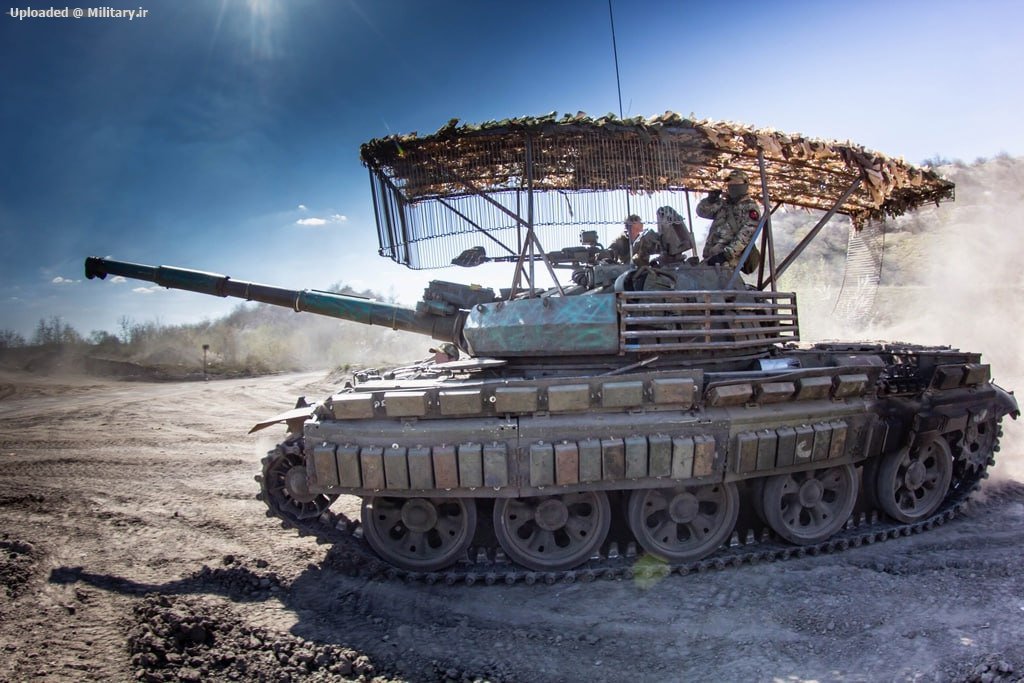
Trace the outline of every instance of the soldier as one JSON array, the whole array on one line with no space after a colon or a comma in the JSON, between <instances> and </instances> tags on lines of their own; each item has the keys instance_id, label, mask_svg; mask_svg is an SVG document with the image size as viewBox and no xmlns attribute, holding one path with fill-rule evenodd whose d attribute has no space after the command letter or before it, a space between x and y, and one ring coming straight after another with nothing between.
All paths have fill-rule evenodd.
<instances>
[{"instance_id":1,"label":"soldier","mask_svg":"<svg viewBox=\"0 0 1024 683\"><path fill-rule=\"evenodd\" d=\"M621 235L612 242L609 248L614 257L614 262L629 264L631 257L631 246L644 231L644 225L641 218L635 214L630 214L625 220L625 227L624 234Z\"/></svg>"},{"instance_id":2,"label":"soldier","mask_svg":"<svg viewBox=\"0 0 1024 683\"><path fill-rule=\"evenodd\" d=\"M754 234L761 218L761 206L749 196L748 177L743 171L733 170L728 176L725 198L719 190L712 191L697 204L696 211L699 217L713 219L703 251L703 257L708 265L724 264L734 269ZM752 273L759 263L760 256L755 247L744 265L743 272Z\"/></svg>"},{"instance_id":3,"label":"soldier","mask_svg":"<svg viewBox=\"0 0 1024 683\"><path fill-rule=\"evenodd\" d=\"M670 206L662 206L657 211L658 232L661 244L661 261L666 264L681 260L683 253L692 248L692 241L684 218Z\"/></svg>"},{"instance_id":4,"label":"soldier","mask_svg":"<svg viewBox=\"0 0 1024 683\"><path fill-rule=\"evenodd\" d=\"M635 214L628 216L625 222L625 234L616 239L609 247L616 261L622 263L631 263L641 267L650 265L651 258L660 254L663 259L676 260L686 248L680 238L676 227L681 226L685 233L685 221L670 207L663 207L658 210L659 233L645 228L641 218ZM630 245L632 245L632 262L630 258Z\"/></svg>"}]
</instances>

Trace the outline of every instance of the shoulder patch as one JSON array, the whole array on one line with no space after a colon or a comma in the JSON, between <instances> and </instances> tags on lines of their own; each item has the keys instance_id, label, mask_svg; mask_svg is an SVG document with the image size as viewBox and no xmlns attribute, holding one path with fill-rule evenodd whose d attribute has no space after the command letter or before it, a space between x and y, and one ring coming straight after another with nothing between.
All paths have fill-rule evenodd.
<instances>
[{"instance_id":1,"label":"shoulder patch","mask_svg":"<svg viewBox=\"0 0 1024 683\"><path fill-rule=\"evenodd\" d=\"M759 211L753 208L749 210L748 215L751 220L758 220L760 216Z\"/></svg>"}]
</instances>

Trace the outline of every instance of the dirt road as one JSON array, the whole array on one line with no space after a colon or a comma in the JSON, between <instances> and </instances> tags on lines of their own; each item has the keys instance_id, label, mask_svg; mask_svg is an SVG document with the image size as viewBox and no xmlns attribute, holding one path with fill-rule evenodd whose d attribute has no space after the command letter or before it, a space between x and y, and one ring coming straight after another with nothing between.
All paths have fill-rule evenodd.
<instances>
[{"instance_id":1,"label":"dirt road","mask_svg":"<svg viewBox=\"0 0 1024 683\"><path fill-rule=\"evenodd\" d=\"M964 516L931 532L830 555L667 578L648 585L622 580L567 585L427 586L351 577L329 569L328 549L280 528L254 497L259 460L284 430L244 434L255 421L289 408L296 395L320 396L330 390L320 373L193 383L145 383L6 375L0 381L0 680L334 680L359 677L416 680L475 679L530 681L799 680L1021 680L1024 672L1024 488L1002 464ZM1021 445L1012 441L1002 452L1012 462ZM351 515L357 510L352 499L342 502Z\"/></svg>"}]
</instances>

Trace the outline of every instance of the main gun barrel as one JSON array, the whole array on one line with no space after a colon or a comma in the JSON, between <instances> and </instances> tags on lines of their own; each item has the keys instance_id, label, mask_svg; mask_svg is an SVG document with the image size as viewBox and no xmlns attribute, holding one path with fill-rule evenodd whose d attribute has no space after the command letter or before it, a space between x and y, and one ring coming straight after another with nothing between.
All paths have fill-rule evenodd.
<instances>
[{"instance_id":1,"label":"main gun barrel","mask_svg":"<svg viewBox=\"0 0 1024 683\"><path fill-rule=\"evenodd\" d=\"M366 298L313 290L295 290L232 279L226 275L168 266L152 266L89 256L85 261L85 276L90 279L98 277L103 280L108 274L151 282L167 288L184 290L220 297L232 297L289 308L299 312L308 312L369 325L378 325L430 336L434 339L459 344L464 314L442 315L419 311Z\"/></svg>"}]
</instances>

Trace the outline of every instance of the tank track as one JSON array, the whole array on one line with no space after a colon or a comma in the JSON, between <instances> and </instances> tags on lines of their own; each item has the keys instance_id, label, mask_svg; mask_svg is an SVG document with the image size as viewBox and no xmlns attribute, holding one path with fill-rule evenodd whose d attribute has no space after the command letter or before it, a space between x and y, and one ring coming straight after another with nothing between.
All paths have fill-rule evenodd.
<instances>
[{"instance_id":1,"label":"tank track","mask_svg":"<svg viewBox=\"0 0 1024 683\"><path fill-rule=\"evenodd\" d=\"M319 544L331 545L332 549L324 561L325 566L355 577L416 583L453 585L539 583L550 585L618 579L655 580L669 576L721 570L735 566L760 564L834 553L927 531L953 520L965 510L971 494L979 489L998 450L1002 431L997 422L995 442L985 464L967 481L954 488L936 511L929 518L912 523L895 522L878 509L856 513L839 532L826 541L814 545L796 546L782 541L767 527L746 530L742 539L734 532L728 544L703 560L683 563L667 563L645 553L630 542L623 552L616 542L606 543L600 554L579 567L561 571L531 571L513 564L499 547L470 547L467 557L445 570L430 572L415 572L392 566L378 558L363 539L361 523L327 509L314 516L297 517L278 506L267 492L266 475L272 463L287 455L302 455L301 438L284 442L268 453L262 461L264 474L255 477L262 487L256 498L267 503L266 516L278 518L283 528L296 530L300 536L314 536Z\"/></svg>"}]
</instances>

